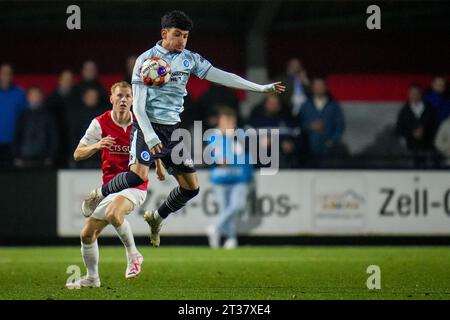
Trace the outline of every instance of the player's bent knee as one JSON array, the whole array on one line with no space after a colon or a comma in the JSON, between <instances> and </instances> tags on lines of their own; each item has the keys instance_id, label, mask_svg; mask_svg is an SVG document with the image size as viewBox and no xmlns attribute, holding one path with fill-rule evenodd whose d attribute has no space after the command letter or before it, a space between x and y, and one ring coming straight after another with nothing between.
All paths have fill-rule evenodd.
<instances>
[{"instance_id":1,"label":"player's bent knee","mask_svg":"<svg viewBox=\"0 0 450 320\"><path fill-rule=\"evenodd\" d=\"M123 218L121 215L117 213L117 210L110 209L109 211L107 208L106 215L106 220L111 224L114 226L118 226L119 225L123 222Z\"/></svg>"},{"instance_id":2,"label":"player's bent knee","mask_svg":"<svg viewBox=\"0 0 450 320\"><path fill-rule=\"evenodd\" d=\"M195 195L194 196L198 195L200 190L200 187L196 187L198 188L194 190Z\"/></svg>"},{"instance_id":3,"label":"player's bent knee","mask_svg":"<svg viewBox=\"0 0 450 320\"><path fill-rule=\"evenodd\" d=\"M138 164L133 164L130 169L130 172L134 173L137 177L138 177L144 182L148 177L149 172L149 168L147 166L137 163Z\"/></svg>"},{"instance_id":4,"label":"player's bent knee","mask_svg":"<svg viewBox=\"0 0 450 320\"><path fill-rule=\"evenodd\" d=\"M90 244L94 242L95 242L96 238L94 234L85 229L83 229L80 235L80 239L82 243L86 244Z\"/></svg>"},{"instance_id":5,"label":"player's bent knee","mask_svg":"<svg viewBox=\"0 0 450 320\"><path fill-rule=\"evenodd\" d=\"M114 226L119 226L123 223L124 217L128 212L126 212L117 206L112 203L107 207L105 215L106 215L106 219L108 222Z\"/></svg>"},{"instance_id":6,"label":"player's bent knee","mask_svg":"<svg viewBox=\"0 0 450 320\"><path fill-rule=\"evenodd\" d=\"M120 226L123 222L123 216L114 213L110 213L112 214L106 215L106 217L107 221L114 226Z\"/></svg>"},{"instance_id":7,"label":"player's bent knee","mask_svg":"<svg viewBox=\"0 0 450 320\"><path fill-rule=\"evenodd\" d=\"M137 173L136 174L142 181L146 181L148 179L149 171L147 170L143 170L145 171L140 171Z\"/></svg>"},{"instance_id":8,"label":"player's bent knee","mask_svg":"<svg viewBox=\"0 0 450 320\"><path fill-rule=\"evenodd\" d=\"M192 190L181 188L182 194L191 199L198 195L199 193L200 188L199 187L196 189Z\"/></svg>"}]
</instances>

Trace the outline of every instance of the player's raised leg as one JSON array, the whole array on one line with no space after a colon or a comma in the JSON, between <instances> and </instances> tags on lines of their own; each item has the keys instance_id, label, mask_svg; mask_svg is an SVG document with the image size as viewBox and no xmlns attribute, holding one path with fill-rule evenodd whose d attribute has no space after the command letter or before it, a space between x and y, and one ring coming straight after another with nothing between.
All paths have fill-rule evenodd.
<instances>
[{"instance_id":1,"label":"player's raised leg","mask_svg":"<svg viewBox=\"0 0 450 320\"><path fill-rule=\"evenodd\" d=\"M148 175L149 170L147 166L138 164L130 167L130 171L124 172L119 173L111 180L99 188L92 190L90 194L85 198L82 204L82 210L84 215L88 217L92 214L98 205L104 198L110 194L119 192L126 189L136 187L144 183Z\"/></svg>"}]
</instances>

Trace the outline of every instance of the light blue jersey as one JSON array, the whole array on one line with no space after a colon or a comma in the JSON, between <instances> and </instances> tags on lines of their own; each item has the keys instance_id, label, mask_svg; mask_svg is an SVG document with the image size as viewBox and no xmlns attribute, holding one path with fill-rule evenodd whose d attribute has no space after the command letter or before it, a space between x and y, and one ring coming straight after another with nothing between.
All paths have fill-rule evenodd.
<instances>
[{"instance_id":1,"label":"light blue jersey","mask_svg":"<svg viewBox=\"0 0 450 320\"><path fill-rule=\"evenodd\" d=\"M253 179L254 170L251 159L251 155L247 152L241 142L237 141L234 136L227 136L217 131L207 138L210 145L214 151L212 157L216 164L227 164L225 165L221 165L211 166L210 175L210 181L214 184L228 184L247 183L252 181ZM243 129L237 129L236 136L244 136Z\"/></svg>"},{"instance_id":2,"label":"light blue jersey","mask_svg":"<svg viewBox=\"0 0 450 320\"><path fill-rule=\"evenodd\" d=\"M172 71L170 82L159 88L146 87L147 92L146 96L145 111L150 121L161 124L172 125L180 121L180 114L184 109L183 104L184 98L187 94L186 86L191 73L202 79L205 77L208 71L212 66L210 62L206 60L198 54L185 49L181 52L170 52L161 46L162 39L156 45L139 56L134 67L132 79L132 84L143 84L140 74L141 64L148 58L157 57L161 58L170 64Z\"/></svg>"}]
</instances>

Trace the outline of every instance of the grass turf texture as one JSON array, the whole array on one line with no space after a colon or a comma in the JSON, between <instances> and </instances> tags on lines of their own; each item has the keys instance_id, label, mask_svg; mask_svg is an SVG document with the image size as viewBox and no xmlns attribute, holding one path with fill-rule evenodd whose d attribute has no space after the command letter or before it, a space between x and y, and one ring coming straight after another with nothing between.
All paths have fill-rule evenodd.
<instances>
[{"instance_id":1,"label":"grass turf texture","mask_svg":"<svg viewBox=\"0 0 450 320\"><path fill-rule=\"evenodd\" d=\"M102 288L71 290L63 288L68 276L65 271L69 265L79 265L84 275L84 268L78 247L42 248L0 248L0 299L214 299L450 299L450 247L243 247L233 251L213 250L203 247L163 247L157 248L139 247L145 258L141 275L136 280L128 281L124 278L126 263L124 249L119 247L100 246L100 271ZM365 284L369 275L365 271L369 265L378 265L381 269L381 290L368 290Z\"/></svg>"}]
</instances>

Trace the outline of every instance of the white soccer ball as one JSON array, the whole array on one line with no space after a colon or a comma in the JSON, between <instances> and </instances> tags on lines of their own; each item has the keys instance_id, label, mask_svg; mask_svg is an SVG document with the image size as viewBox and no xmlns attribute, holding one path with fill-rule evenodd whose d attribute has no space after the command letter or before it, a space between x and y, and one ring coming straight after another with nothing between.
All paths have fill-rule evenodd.
<instances>
[{"instance_id":1,"label":"white soccer ball","mask_svg":"<svg viewBox=\"0 0 450 320\"><path fill-rule=\"evenodd\" d=\"M171 68L169 64L162 59L157 57L153 57L145 60L142 64L140 74L142 81L147 85L153 87L160 87L170 81L171 73Z\"/></svg>"}]
</instances>

